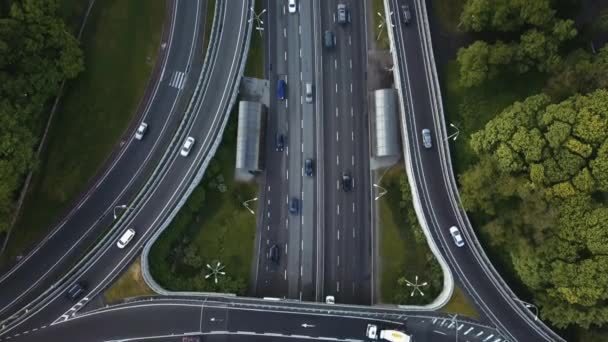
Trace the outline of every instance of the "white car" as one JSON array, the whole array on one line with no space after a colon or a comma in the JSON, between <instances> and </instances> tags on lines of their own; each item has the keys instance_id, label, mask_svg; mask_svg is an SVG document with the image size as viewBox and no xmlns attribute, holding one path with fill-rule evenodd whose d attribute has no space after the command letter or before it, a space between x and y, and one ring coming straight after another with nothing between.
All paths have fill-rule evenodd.
<instances>
[{"instance_id":1,"label":"white car","mask_svg":"<svg viewBox=\"0 0 608 342\"><path fill-rule=\"evenodd\" d=\"M181 149L180 154L182 156L187 157L189 154L195 141L196 140L192 137L187 137Z\"/></svg>"},{"instance_id":2,"label":"white car","mask_svg":"<svg viewBox=\"0 0 608 342\"><path fill-rule=\"evenodd\" d=\"M291 13L296 13L297 9L297 7L296 0L288 0L288 12Z\"/></svg>"},{"instance_id":3,"label":"white car","mask_svg":"<svg viewBox=\"0 0 608 342\"><path fill-rule=\"evenodd\" d=\"M147 130L148 126L148 124L144 122L142 122L139 126L135 134L135 138L138 140L142 140Z\"/></svg>"},{"instance_id":4,"label":"white car","mask_svg":"<svg viewBox=\"0 0 608 342\"><path fill-rule=\"evenodd\" d=\"M330 295L328 295L325 300L326 304L335 304L335 297Z\"/></svg>"},{"instance_id":5,"label":"white car","mask_svg":"<svg viewBox=\"0 0 608 342\"><path fill-rule=\"evenodd\" d=\"M456 245L456 246L461 247L463 247L465 244L464 240L459 230L456 226L453 226L449 228L449 231L453 238Z\"/></svg>"},{"instance_id":6,"label":"white car","mask_svg":"<svg viewBox=\"0 0 608 342\"><path fill-rule=\"evenodd\" d=\"M374 340L378 339L378 332L377 334L378 329L376 325L372 324L368 324L367 327L366 331L366 335L369 339L373 339Z\"/></svg>"},{"instance_id":7,"label":"white car","mask_svg":"<svg viewBox=\"0 0 608 342\"><path fill-rule=\"evenodd\" d=\"M132 239L135 235L135 231L131 228L126 231L123 234L120 238L117 243L117 247L121 249L122 249L127 246Z\"/></svg>"}]
</instances>

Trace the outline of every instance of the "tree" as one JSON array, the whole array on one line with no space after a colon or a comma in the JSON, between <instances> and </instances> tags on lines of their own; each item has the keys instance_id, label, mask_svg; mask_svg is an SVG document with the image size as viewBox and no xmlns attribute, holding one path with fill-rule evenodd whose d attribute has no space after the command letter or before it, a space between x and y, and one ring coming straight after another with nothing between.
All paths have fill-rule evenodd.
<instances>
[{"instance_id":1,"label":"tree","mask_svg":"<svg viewBox=\"0 0 608 342\"><path fill-rule=\"evenodd\" d=\"M489 60L490 54L489 45L482 41L477 41L468 47L459 49L457 56L457 60L460 66L460 83L468 87L478 85L486 81L489 75Z\"/></svg>"}]
</instances>

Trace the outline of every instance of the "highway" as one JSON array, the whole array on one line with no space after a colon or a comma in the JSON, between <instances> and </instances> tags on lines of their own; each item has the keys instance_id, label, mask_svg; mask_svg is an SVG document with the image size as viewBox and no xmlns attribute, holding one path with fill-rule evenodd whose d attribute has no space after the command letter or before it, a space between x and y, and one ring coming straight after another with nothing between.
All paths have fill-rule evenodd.
<instances>
[{"instance_id":1,"label":"highway","mask_svg":"<svg viewBox=\"0 0 608 342\"><path fill-rule=\"evenodd\" d=\"M0 317L7 317L47 289L90 247L114 220L113 211L116 206L130 203L162 156L182 117L185 106L192 93L195 78L189 75L200 73L202 64L201 52L202 44L201 33L204 28L202 11L203 1L177 1L171 1L162 39L163 46L158 55L159 67L152 79L145 97L140 105L141 115L131 126L120 145L101 173L90 186L89 190L74 204L73 209L63 217L53 231L15 266L0 277ZM147 122L150 128L142 141L132 139L140 120Z\"/></svg>"},{"instance_id":2,"label":"highway","mask_svg":"<svg viewBox=\"0 0 608 342\"><path fill-rule=\"evenodd\" d=\"M72 271L52 288L30 305L28 313L14 319L10 323L0 334L6 334L55 321L60 322L68 318L108 285L139 253L142 246L152 234L164 225L168 225L181 200L186 196L204 161L208 162L211 153L218 143L218 138L222 133L235 98L242 70L243 54L249 30L247 22L249 14L249 3L245 1L227 11L225 2L220 1L222 10L219 24L219 38L216 48L216 58L210 61L209 74L205 76L205 88L200 90L189 105L185 116L187 120L181 124L161 160L158 167L147 181L154 183L140 192L131 209L119 220L117 231L111 233L73 267ZM88 282L89 288L85 296L77 303L72 302L63 297L66 287L74 282L82 280ZM117 249L116 240L128 226L137 232L127 249ZM179 156L179 151L186 136L197 137L197 141L188 158ZM222 30L223 27L231 27L231 30Z\"/></svg>"},{"instance_id":3,"label":"highway","mask_svg":"<svg viewBox=\"0 0 608 342\"><path fill-rule=\"evenodd\" d=\"M424 40L426 32L423 23L427 18L420 1L389 0L390 9L393 13L393 22L395 26L392 31L396 47L397 62L399 81L402 86L402 105L405 115L404 129L406 144L411 161L413 174L425 222L430 229L434 240L439 246L457 280L473 300L485 319L495 325L513 341L551 341L557 339L553 333L541 328L540 322L534 322L532 315L512 298L506 296L501 284L497 280L500 276L489 271L485 260L480 257L481 247L474 243L474 231L464 218L466 214L460 208L454 194L455 183L451 171L451 166L445 166L450 157L446 141L444 118L437 115L436 91L433 76L430 72L432 60L428 55L429 47ZM459 226L468 244L462 248L457 247L448 231L449 226ZM427 150L422 145L420 132L424 127L432 130L433 148ZM408 27L402 21L403 14L400 5L408 2L414 17Z\"/></svg>"},{"instance_id":4,"label":"highway","mask_svg":"<svg viewBox=\"0 0 608 342\"><path fill-rule=\"evenodd\" d=\"M371 305L371 230L369 162L370 158L366 76L367 65L366 18L366 1L321 1L321 32L332 31L336 37L336 47L322 49L323 107L323 167L324 215L323 288L324 296L331 295L335 296L336 302L352 304ZM337 21L337 3L346 3L350 13L351 23L340 25ZM353 190L344 191L341 180L343 173L352 176Z\"/></svg>"},{"instance_id":5,"label":"highway","mask_svg":"<svg viewBox=\"0 0 608 342\"><path fill-rule=\"evenodd\" d=\"M30 330L0 338L0 342L11 341L85 341L89 342L102 341L181 341L181 336L204 336L205 341L290 341L331 340L366 341L365 334L367 324L375 324L381 329L393 329L404 330L413 336L415 342L438 341L454 341L456 331L461 335L461 339L473 342L505 342L495 331L484 326L469 322L450 321L449 317L421 315L385 317L323 310L311 311L301 311L268 305L237 305L226 303L201 300L158 299L117 305L83 314L64 322L36 327Z\"/></svg>"},{"instance_id":6,"label":"highway","mask_svg":"<svg viewBox=\"0 0 608 342\"><path fill-rule=\"evenodd\" d=\"M312 159L316 165L316 95L311 104L304 100L306 83L314 83L314 57L316 48L313 38L313 1L300 1L297 13L289 13L284 1L266 1L266 21L265 39L267 50L266 71L271 91L266 134L264 183L260 192L261 204L256 272L256 295L262 297L273 297L306 300L315 300L315 260L316 254L315 235L316 195L317 177L305 175L304 164L306 159ZM277 99L277 83L280 78L287 83L285 100ZM280 258L277 263L269 259L269 248L276 244L280 249ZM285 135L285 146L283 151L276 151L276 137L279 133ZM289 204L294 198L299 202L299 210L295 214L289 212Z\"/></svg>"}]
</instances>

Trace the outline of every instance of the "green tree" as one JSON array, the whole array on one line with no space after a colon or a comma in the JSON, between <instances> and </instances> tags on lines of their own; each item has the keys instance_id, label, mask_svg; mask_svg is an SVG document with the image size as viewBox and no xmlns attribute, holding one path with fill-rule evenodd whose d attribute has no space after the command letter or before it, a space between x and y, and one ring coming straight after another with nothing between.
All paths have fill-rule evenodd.
<instances>
[{"instance_id":1,"label":"green tree","mask_svg":"<svg viewBox=\"0 0 608 342\"><path fill-rule=\"evenodd\" d=\"M489 45L483 41L477 41L468 47L459 49L457 56L457 60L460 66L460 83L468 87L480 84L487 80L489 73L489 62L490 52Z\"/></svg>"}]
</instances>

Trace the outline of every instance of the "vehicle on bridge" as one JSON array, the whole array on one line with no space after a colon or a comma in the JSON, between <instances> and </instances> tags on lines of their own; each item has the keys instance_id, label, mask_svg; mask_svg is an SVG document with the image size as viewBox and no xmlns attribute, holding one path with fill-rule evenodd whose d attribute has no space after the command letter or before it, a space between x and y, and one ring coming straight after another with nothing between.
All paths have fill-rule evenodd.
<instances>
[{"instance_id":1,"label":"vehicle on bridge","mask_svg":"<svg viewBox=\"0 0 608 342\"><path fill-rule=\"evenodd\" d=\"M331 31L325 31L323 37L323 41L324 47L328 49L333 48L336 44L336 38L335 34Z\"/></svg>"},{"instance_id":2,"label":"vehicle on bridge","mask_svg":"<svg viewBox=\"0 0 608 342\"><path fill-rule=\"evenodd\" d=\"M368 324L366 331L367 338L374 340L380 339L392 342L411 342L412 340L411 336L397 330L381 330L378 335L378 329L377 325L372 324Z\"/></svg>"},{"instance_id":3,"label":"vehicle on bridge","mask_svg":"<svg viewBox=\"0 0 608 342\"><path fill-rule=\"evenodd\" d=\"M286 84L285 80L281 79L279 79L277 85L277 96L278 100L285 100L286 96L285 97L286 89Z\"/></svg>"},{"instance_id":4,"label":"vehicle on bridge","mask_svg":"<svg viewBox=\"0 0 608 342\"><path fill-rule=\"evenodd\" d=\"M345 3L339 3L337 6L337 20L338 24L342 24L343 25L349 23L351 20L350 13Z\"/></svg>"}]
</instances>

